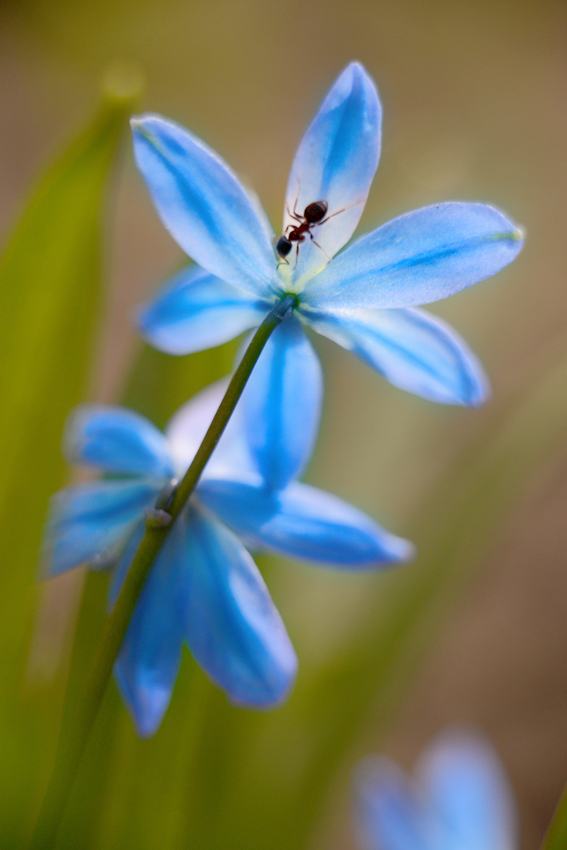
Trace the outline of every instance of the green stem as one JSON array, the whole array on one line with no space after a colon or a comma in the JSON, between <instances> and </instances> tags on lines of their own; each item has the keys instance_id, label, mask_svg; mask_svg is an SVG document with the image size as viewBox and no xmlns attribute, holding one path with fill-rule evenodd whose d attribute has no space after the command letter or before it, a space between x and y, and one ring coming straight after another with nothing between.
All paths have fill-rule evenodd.
<instances>
[{"instance_id":1,"label":"green stem","mask_svg":"<svg viewBox=\"0 0 567 850\"><path fill-rule=\"evenodd\" d=\"M168 522L163 525L153 514L149 514L144 536L112 612L108 619L75 717L61 733L53 771L29 850L47 850L55 845L62 816L109 681L119 651L138 598L155 559L174 523L197 484L204 468L224 431L256 363L271 334L280 323L289 317L296 303L295 295L285 295L272 309L256 332L231 379L222 401L192 462L175 492L166 514L160 513Z\"/></svg>"}]
</instances>

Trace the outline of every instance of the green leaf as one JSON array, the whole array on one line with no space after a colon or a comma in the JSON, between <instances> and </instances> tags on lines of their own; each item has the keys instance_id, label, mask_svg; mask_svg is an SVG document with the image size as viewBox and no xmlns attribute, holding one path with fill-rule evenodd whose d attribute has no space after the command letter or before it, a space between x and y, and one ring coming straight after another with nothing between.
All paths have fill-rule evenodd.
<instances>
[{"instance_id":1,"label":"green leaf","mask_svg":"<svg viewBox=\"0 0 567 850\"><path fill-rule=\"evenodd\" d=\"M8 832L13 823L15 843L19 818L20 841L26 788L38 782L38 773L45 769L34 746L52 746L53 735L42 735L46 724L54 726L53 707L27 701L23 709L21 695L27 650L37 591L36 581L41 537L49 496L63 484L65 470L60 448L63 425L69 409L85 396L102 296L101 261L102 216L108 183L120 140L127 126L126 119L139 93L139 82L116 77L108 82L102 103L94 119L43 174L0 258L0 384L2 401L0 412L0 536L3 568L0 572L0 658L4 675L0 703L0 761L4 766L0 803L0 819Z\"/></svg>"},{"instance_id":2,"label":"green leaf","mask_svg":"<svg viewBox=\"0 0 567 850\"><path fill-rule=\"evenodd\" d=\"M567 787L566 785L556 809L542 846L542 850L567 850Z\"/></svg>"},{"instance_id":3,"label":"green leaf","mask_svg":"<svg viewBox=\"0 0 567 850\"><path fill-rule=\"evenodd\" d=\"M128 846L143 847L167 846L168 834L176 831L175 818L183 802L186 749L178 744L185 728L190 737L199 724L193 719L199 710L198 692L205 684L200 669L186 657L183 671L176 686L176 710L169 710L158 736L148 742L136 739L132 723L113 683L109 688L86 751L60 831L57 846L58 850L104 848L128 841ZM124 404L140 412L162 427L176 410L198 391L231 371L238 344L234 341L214 349L182 358L165 355L147 346L143 347L135 364L122 400ZM64 710L63 735L75 709L76 701L83 694L86 672L90 669L104 620L105 576L89 573L82 601L73 649ZM140 820L141 830L134 814L139 807L139 794L125 801L131 784L141 781L151 791L152 811L159 812L159 817ZM123 825L126 837L120 839Z\"/></svg>"}]
</instances>

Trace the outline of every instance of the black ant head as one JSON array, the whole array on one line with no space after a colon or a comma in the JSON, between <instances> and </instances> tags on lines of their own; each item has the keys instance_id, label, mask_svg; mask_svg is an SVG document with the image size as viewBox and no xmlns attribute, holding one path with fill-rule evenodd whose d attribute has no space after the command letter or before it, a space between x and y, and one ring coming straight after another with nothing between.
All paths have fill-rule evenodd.
<instances>
[{"instance_id":1,"label":"black ant head","mask_svg":"<svg viewBox=\"0 0 567 850\"><path fill-rule=\"evenodd\" d=\"M310 224L318 224L325 216L328 209L328 203L325 201L316 201L307 206L304 211L304 219Z\"/></svg>"},{"instance_id":2,"label":"black ant head","mask_svg":"<svg viewBox=\"0 0 567 850\"><path fill-rule=\"evenodd\" d=\"M280 256L285 258L290 252L292 247L292 243L289 239L282 235L278 240L276 246L276 251Z\"/></svg>"}]
</instances>

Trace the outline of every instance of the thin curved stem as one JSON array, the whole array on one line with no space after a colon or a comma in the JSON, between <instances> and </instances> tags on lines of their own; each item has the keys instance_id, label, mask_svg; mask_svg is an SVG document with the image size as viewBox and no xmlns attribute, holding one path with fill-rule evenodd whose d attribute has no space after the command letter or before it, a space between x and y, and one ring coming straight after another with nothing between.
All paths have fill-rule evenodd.
<instances>
[{"instance_id":1,"label":"thin curved stem","mask_svg":"<svg viewBox=\"0 0 567 850\"><path fill-rule=\"evenodd\" d=\"M112 612L109 616L88 678L84 693L73 718L61 733L53 771L29 850L47 850L55 845L62 816L109 681L117 657L137 601L155 559L169 532L191 494L227 425L255 365L271 334L280 323L289 317L296 303L295 295L287 295L276 303L254 335L230 382L222 401L192 462L176 490L166 512L162 511L149 512L144 536Z\"/></svg>"}]
</instances>

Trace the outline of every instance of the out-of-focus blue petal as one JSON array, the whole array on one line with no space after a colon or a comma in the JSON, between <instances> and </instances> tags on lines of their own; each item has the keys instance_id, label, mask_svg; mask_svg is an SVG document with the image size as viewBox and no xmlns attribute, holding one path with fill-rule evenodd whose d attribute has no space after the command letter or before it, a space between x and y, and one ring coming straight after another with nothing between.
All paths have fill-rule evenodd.
<instances>
[{"instance_id":1,"label":"out-of-focus blue petal","mask_svg":"<svg viewBox=\"0 0 567 850\"><path fill-rule=\"evenodd\" d=\"M229 378L223 378L199 392L176 412L166 427L166 433L171 451L176 463L177 475L182 475L191 462L214 417L228 386ZM255 471L256 467L250 455L242 421L242 407L238 405L227 425L203 473L203 477L242 472L249 473Z\"/></svg>"},{"instance_id":2,"label":"out-of-focus blue petal","mask_svg":"<svg viewBox=\"0 0 567 850\"><path fill-rule=\"evenodd\" d=\"M143 336L156 348L169 354L184 355L219 345L260 324L271 307L270 303L259 299L223 281L200 268L192 266L176 274L154 298L143 307L138 318L138 327Z\"/></svg>"},{"instance_id":3,"label":"out-of-focus blue petal","mask_svg":"<svg viewBox=\"0 0 567 850\"><path fill-rule=\"evenodd\" d=\"M313 329L331 339L354 354L382 374L395 386L440 403L478 406L486 400L489 394L488 379L478 359L463 339L448 325L440 319L424 311L413 308L384 310L346 310L326 311L304 310L303 315Z\"/></svg>"},{"instance_id":4,"label":"out-of-focus blue petal","mask_svg":"<svg viewBox=\"0 0 567 850\"><path fill-rule=\"evenodd\" d=\"M284 230L288 225L297 226L298 222L290 214L295 210L301 216L308 205L316 201L327 201L329 220L312 228L314 240L325 250L316 247L309 238L300 245L297 267L292 272L298 284L317 273L328 261L325 252L330 258L350 239L360 219L379 160L381 135L381 107L375 85L362 66L355 62L348 65L332 86L298 148L289 177L284 214ZM294 266L295 250L290 255Z\"/></svg>"},{"instance_id":5,"label":"out-of-focus blue petal","mask_svg":"<svg viewBox=\"0 0 567 850\"><path fill-rule=\"evenodd\" d=\"M270 707L284 700L295 679L297 662L295 653L279 614L272 601L261 576L251 557L236 537L217 521L194 507L189 507L179 518L185 537L183 552L186 568L187 604L185 626L187 643L196 660L235 703L255 707Z\"/></svg>"},{"instance_id":6,"label":"out-of-focus blue petal","mask_svg":"<svg viewBox=\"0 0 567 850\"><path fill-rule=\"evenodd\" d=\"M261 297L269 297L272 291L276 265L270 228L266 218L262 216L243 185L222 159L199 139L177 124L156 115L147 114L131 120L136 162L146 182L157 210L164 225L185 252L207 271L234 285Z\"/></svg>"},{"instance_id":7,"label":"out-of-focus blue petal","mask_svg":"<svg viewBox=\"0 0 567 850\"><path fill-rule=\"evenodd\" d=\"M292 483L283 491L269 493L260 482L210 479L201 483L199 491L200 500L217 513L248 544L300 558L348 569L374 569L384 563L406 561L415 555L412 544L386 531L365 514L337 497L305 484Z\"/></svg>"},{"instance_id":8,"label":"out-of-focus blue petal","mask_svg":"<svg viewBox=\"0 0 567 850\"><path fill-rule=\"evenodd\" d=\"M179 553L184 544L182 529L174 526L156 559L137 602L114 668L114 673L122 696L132 716L139 735L145 738L155 733L169 704L180 664L183 639L184 606L186 602L184 580L183 558Z\"/></svg>"},{"instance_id":9,"label":"out-of-focus blue petal","mask_svg":"<svg viewBox=\"0 0 567 850\"><path fill-rule=\"evenodd\" d=\"M293 315L273 332L254 369L242 396L243 414L250 451L267 486L278 489L284 486L291 478L299 476L309 461L316 440L322 406L323 384L320 362L298 319Z\"/></svg>"},{"instance_id":10,"label":"out-of-focus blue petal","mask_svg":"<svg viewBox=\"0 0 567 850\"><path fill-rule=\"evenodd\" d=\"M503 850L515 850L517 837L514 806L508 782L496 753L484 738L469 732L455 730L441 735L422 756L418 764L417 775L428 794L432 805L451 836L452 850L484 850L497 847Z\"/></svg>"},{"instance_id":11,"label":"out-of-focus blue petal","mask_svg":"<svg viewBox=\"0 0 567 850\"><path fill-rule=\"evenodd\" d=\"M84 405L75 409L68 421L64 441L64 453L70 463L88 464L110 472L138 475L156 478L169 478L174 474L167 441L162 432L144 417L126 408L105 406Z\"/></svg>"},{"instance_id":12,"label":"out-of-focus blue petal","mask_svg":"<svg viewBox=\"0 0 567 850\"><path fill-rule=\"evenodd\" d=\"M368 757L359 766L355 775L356 801L356 825L362 850L448 850L445 845L438 843L439 833L416 789L412 787L401 770L388 759L380 757Z\"/></svg>"},{"instance_id":13,"label":"out-of-focus blue petal","mask_svg":"<svg viewBox=\"0 0 567 850\"><path fill-rule=\"evenodd\" d=\"M52 499L46 532L45 558L49 565L49 574L53 576L95 558L101 559L121 541L127 537L146 507L153 503L162 486L160 482L148 481L131 482L113 481L94 481L58 492Z\"/></svg>"},{"instance_id":14,"label":"out-of-focus blue petal","mask_svg":"<svg viewBox=\"0 0 567 850\"><path fill-rule=\"evenodd\" d=\"M413 211L391 221L364 237L342 253L309 283L301 297L309 306L321 308L384 308L418 306L439 300L493 275L513 260L521 250L523 239L521 231L494 208L484 204L455 202L435 205Z\"/></svg>"},{"instance_id":15,"label":"out-of-focus blue petal","mask_svg":"<svg viewBox=\"0 0 567 850\"><path fill-rule=\"evenodd\" d=\"M145 516L144 519L140 520L134 528L125 546L112 571L111 580L108 595L108 604L110 611L116 602L132 563L144 536L145 532Z\"/></svg>"}]
</instances>

